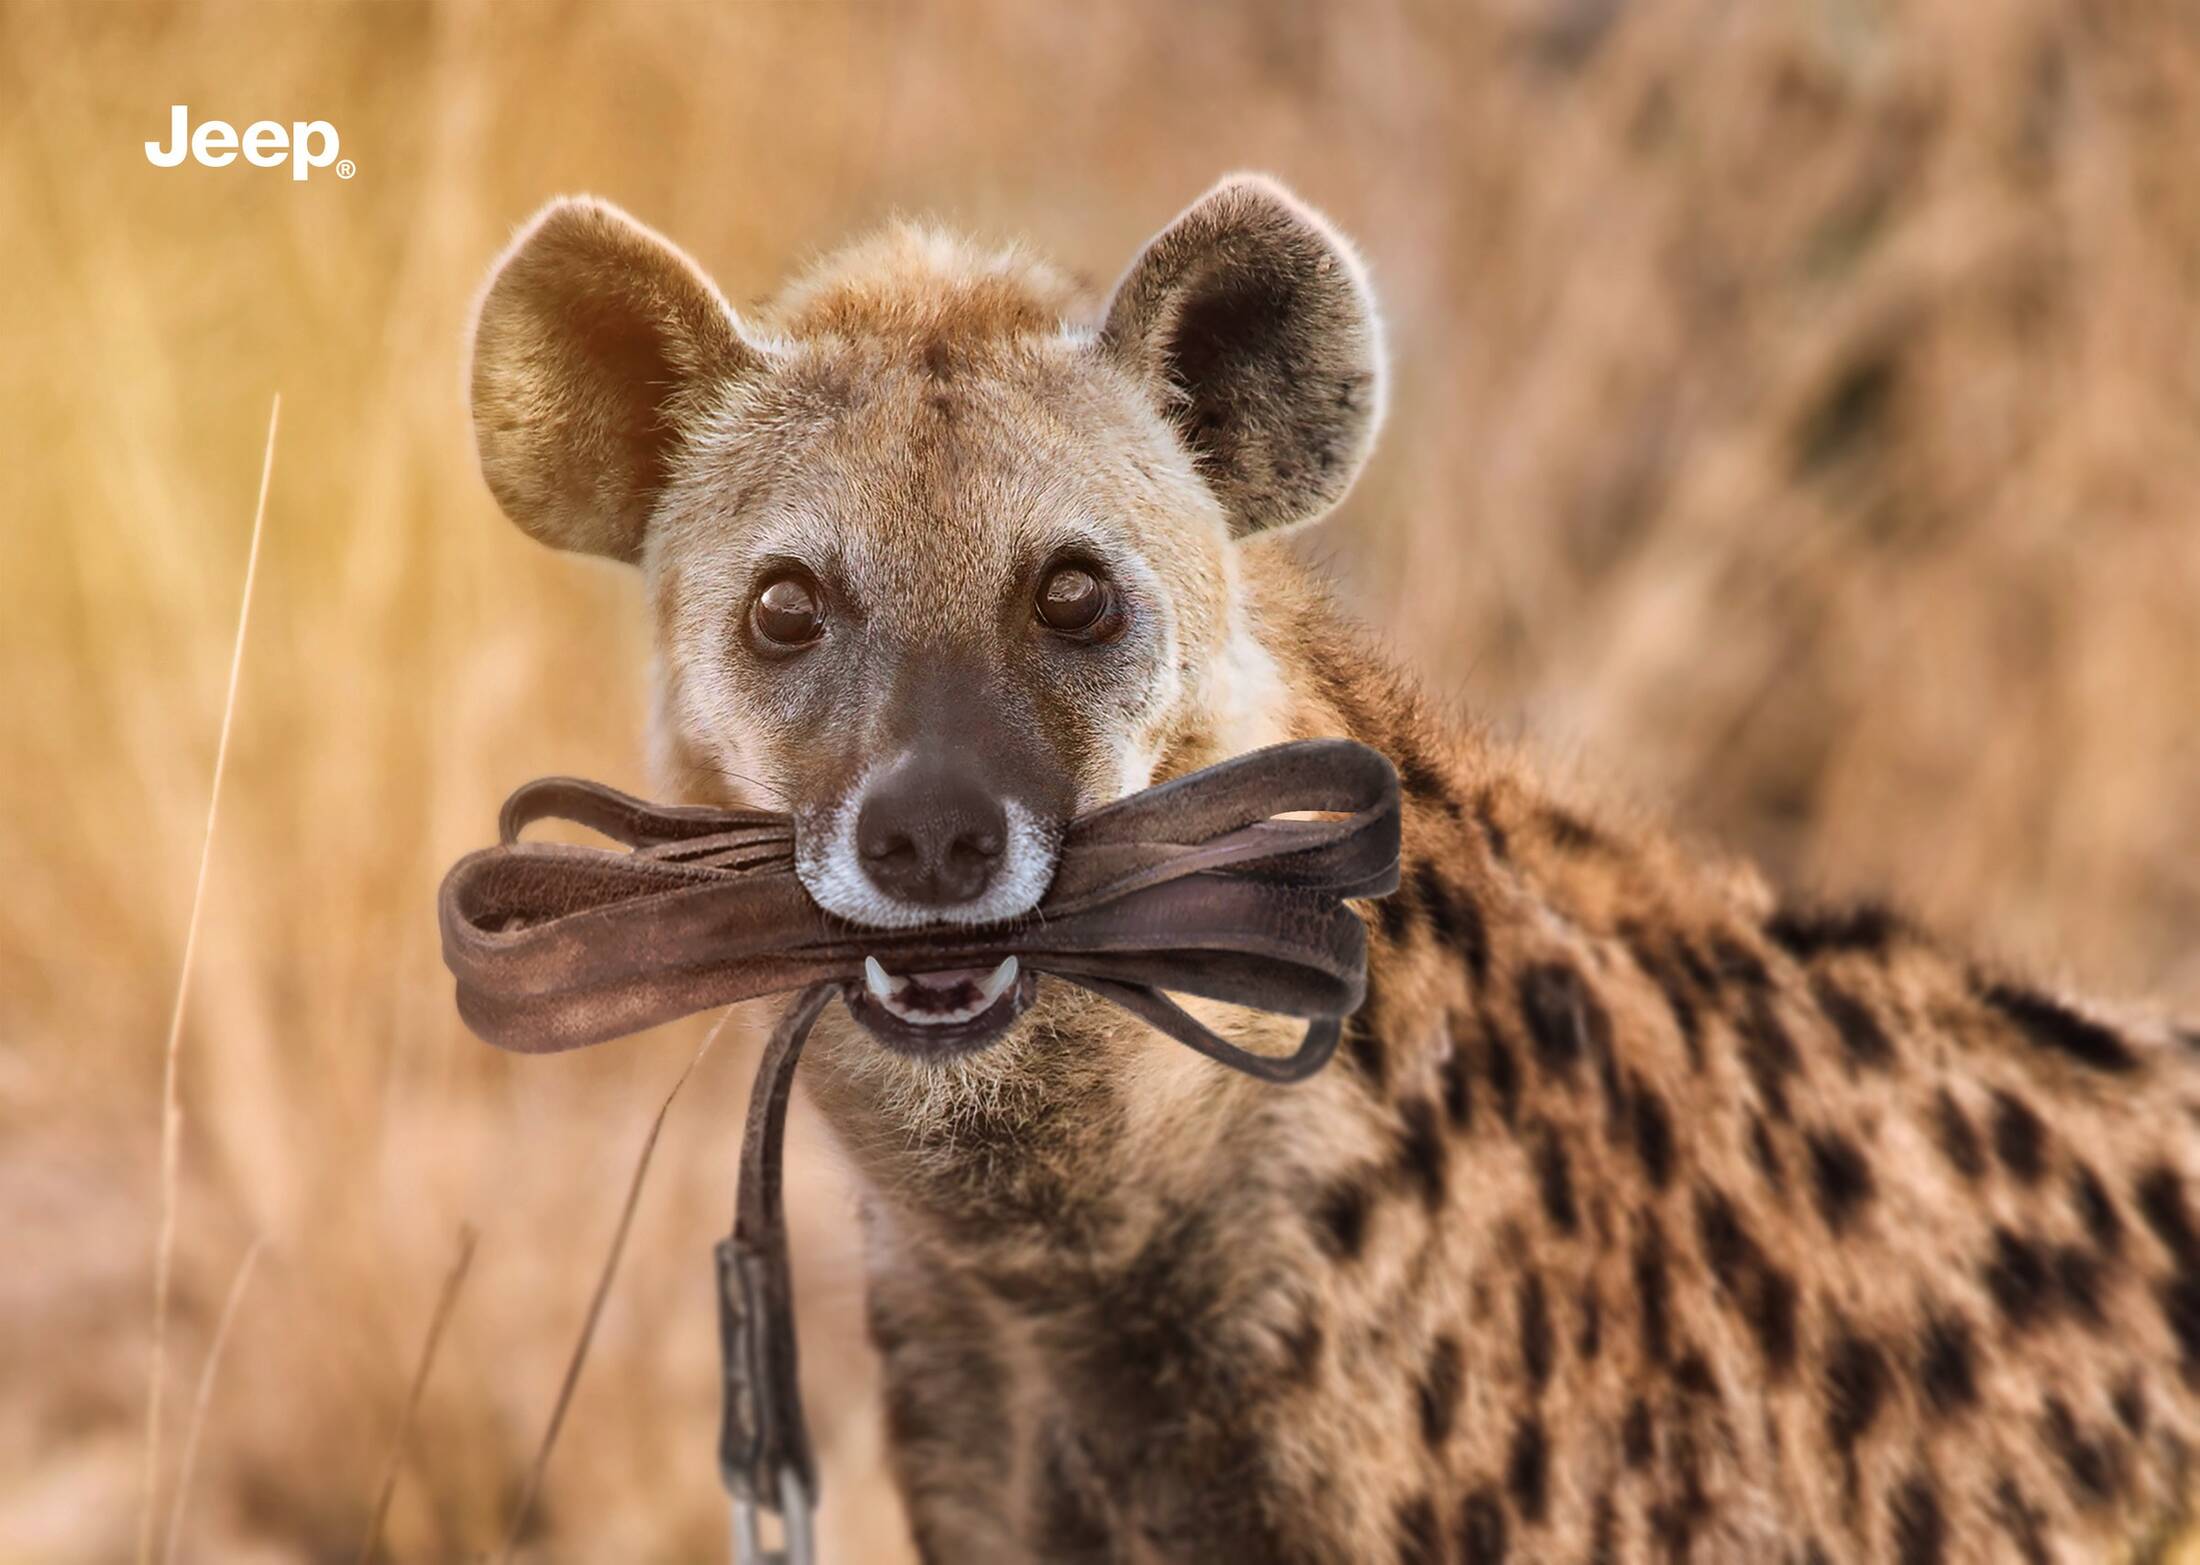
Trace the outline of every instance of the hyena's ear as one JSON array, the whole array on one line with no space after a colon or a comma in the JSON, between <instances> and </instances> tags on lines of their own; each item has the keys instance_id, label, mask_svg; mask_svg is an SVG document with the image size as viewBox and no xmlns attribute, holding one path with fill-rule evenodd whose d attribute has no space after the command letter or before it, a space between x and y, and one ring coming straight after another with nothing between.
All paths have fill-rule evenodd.
<instances>
[{"instance_id":1,"label":"hyena's ear","mask_svg":"<svg viewBox=\"0 0 2200 1565\"><path fill-rule=\"evenodd\" d=\"M472 347L471 410L483 475L504 512L532 537L559 548L636 561L686 415L726 379L761 364L760 351L744 339L732 311L707 277L675 246L606 202L568 197L551 204L525 228L495 267L478 309Z\"/></svg>"},{"instance_id":2,"label":"hyena's ear","mask_svg":"<svg viewBox=\"0 0 2200 1565\"><path fill-rule=\"evenodd\" d=\"M1364 271L1349 245L1323 219L1272 179L1245 175L1225 179L1152 240L1116 288L1101 336L1105 348L1152 388L1176 423L1238 535L1316 519L1343 497L1365 460L1380 421L1383 399L1381 330Z\"/></svg>"}]
</instances>

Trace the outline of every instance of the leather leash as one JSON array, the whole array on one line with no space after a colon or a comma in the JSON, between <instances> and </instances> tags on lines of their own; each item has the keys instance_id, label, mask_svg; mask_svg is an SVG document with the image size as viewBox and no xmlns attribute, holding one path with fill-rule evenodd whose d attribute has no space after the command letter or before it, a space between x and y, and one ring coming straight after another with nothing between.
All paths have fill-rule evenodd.
<instances>
[{"instance_id":1,"label":"leather leash","mask_svg":"<svg viewBox=\"0 0 2200 1565\"><path fill-rule=\"evenodd\" d=\"M584 1046L744 998L799 990L766 1044L748 1109L732 1233L716 1247L725 1396L719 1468L733 1502L734 1557L745 1565L810 1565L817 1473L799 1398L781 1166L786 1111L802 1046L829 999L861 988L866 955L902 972L986 966L1006 958L1092 991L1212 1059L1263 1080L1290 1083L1320 1070L1365 994L1365 927L1345 901L1385 895L1397 886L1400 833L1397 774L1382 754L1349 740L1323 739L1276 745L1161 784L1074 820L1066 829L1053 883L1033 913L994 925L865 930L818 909L794 873L792 820L769 812L653 805L595 783L543 778L514 791L500 815L500 845L463 857L445 878L438 901L443 947L462 1017L486 1042L527 1053ZM1307 1032L1290 1056L1257 1055L1223 1039L1168 997L1170 991L1307 1019ZM629 850L519 842L526 825L556 816L593 829ZM759 1511L780 1516L785 1545L768 1554L758 1538Z\"/></svg>"}]
</instances>

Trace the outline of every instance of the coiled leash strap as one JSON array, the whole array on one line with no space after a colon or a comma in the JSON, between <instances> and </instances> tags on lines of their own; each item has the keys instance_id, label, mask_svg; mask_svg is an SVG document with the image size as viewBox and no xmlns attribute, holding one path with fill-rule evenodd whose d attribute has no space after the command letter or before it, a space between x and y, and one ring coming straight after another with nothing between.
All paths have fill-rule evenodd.
<instances>
[{"instance_id":1,"label":"coiled leash strap","mask_svg":"<svg viewBox=\"0 0 2200 1565\"><path fill-rule=\"evenodd\" d=\"M769 993L799 991L767 1043L747 1113L733 1232L716 1247L726 1396L719 1465L733 1502L736 1559L807 1565L817 1476L800 1401L780 1172L786 1110L802 1045L829 999L861 988L866 955L902 972L990 966L1006 957L1094 992L1212 1059L1268 1082L1298 1081L1322 1068L1365 992L1365 928L1346 900L1383 896L1397 886L1400 837L1398 778L1382 754L1349 740L1323 739L1276 745L1167 782L1076 819L1066 828L1052 886L1033 912L995 925L866 930L818 909L795 875L792 820L774 813L653 805L591 782L554 777L523 785L503 806L499 845L461 858L443 882L438 913L461 1016L488 1043L523 1052L553 1052L603 1041L701 1010ZM1300 1046L1289 1056L1257 1055L1223 1039L1169 997L1173 991L1308 1020ZM589 827L631 851L518 842L525 825L555 816ZM780 1515L785 1552L767 1556L756 1536L759 1510Z\"/></svg>"}]
</instances>

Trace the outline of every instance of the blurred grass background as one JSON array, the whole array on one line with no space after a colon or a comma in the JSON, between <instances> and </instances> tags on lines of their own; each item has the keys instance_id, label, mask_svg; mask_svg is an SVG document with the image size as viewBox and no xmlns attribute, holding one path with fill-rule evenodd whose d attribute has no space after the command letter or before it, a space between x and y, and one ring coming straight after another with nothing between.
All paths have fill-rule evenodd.
<instances>
[{"instance_id":1,"label":"blurred grass background","mask_svg":"<svg viewBox=\"0 0 2200 1565\"><path fill-rule=\"evenodd\" d=\"M186 1118L165 1488L225 1291L251 1241L268 1240L214 1392L183 1534L190 1557L351 1559L460 1223L483 1234L398 1485L387 1551L406 1560L467 1558L499 1540L580 1322L640 1134L704 1024L569 1058L512 1060L461 1032L435 948L433 888L518 780L557 769L639 787L645 629L629 577L541 552L500 519L476 478L459 385L468 299L510 227L556 191L605 193L689 246L738 302L892 209L1033 241L1104 287L1146 235L1224 169L1271 168L1361 239L1388 307L1397 378L1389 435L1364 485L1308 545L1434 684L1571 769L1754 854L1796 884L1891 890L1951 932L2097 990L2200 1004L2200 19L2169 0L1477 0L1471 4L661 3L629 6L5 4L0 17L0 1096L0 1559L122 1559L135 1535L157 1174L160 1055L195 868L269 397L285 414L181 1080ZM723 1224L753 1026L742 1023L675 1106L626 1262L523 1551L535 1560L718 1558L707 1243ZM828 1558L902 1558L859 1327L860 1285L845 1177L798 1105L794 1159L808 1394L825 1460ZM332 120L358 177L148 166L173 102L201 117Z\"/></svg>"}]
</instances>

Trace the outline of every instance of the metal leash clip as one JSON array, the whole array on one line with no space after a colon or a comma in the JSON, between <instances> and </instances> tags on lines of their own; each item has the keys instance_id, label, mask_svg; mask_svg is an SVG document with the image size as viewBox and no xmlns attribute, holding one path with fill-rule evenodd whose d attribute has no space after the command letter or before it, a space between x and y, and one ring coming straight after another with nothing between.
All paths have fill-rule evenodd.
<instances>
[{"instance_id":1,"label":"metal leash clip","mask_svg":"<svg viewBox=\"0 0 2200 1565\"><path fill-rule=\"evenodd\" d=\"M763 1052L751 1098L741 1155L732 1232L715 1246L724 1396L719 1451L721 1477L731 1499L732 1548L736 1565L814 1565L816 1474L799 1391L790 1271L781 1182L786 1111L802 1042L836 988L822 983L806 990L783 1016ZM778 1517L782 1540L777 1551L764 1548L759 1517L766 1511Z\"/></svg>"},{"instance_id":2,"label":"metal leash clip","mask_svg":"<svg viewBox=\"0 0 2200 1565\"><path fill-rule=\"evenodd\" d=\"M812 1507L809 1495L796 1471L790 1466L780 1469L781 1495L776 1507L761 1507L742 1498L732 1500L733 1557L737 1565L815 1565ZM775 1509L781 1520L784 1542L779 1550L767 1550L762 1544L759 1523L759 1509Z\"/></svg>"},{"instance_id":3,"label":"metal leash clip","mask_svg":"<svg viewBox=\"0 0 2200 1565\"><path fill-rule=\"evenodd\" d=\"M801 1470L800 1407L777 1401L781 1380L768 1356L774 1314L768 1261L737 1235L715 1245L725 1394L720 1443L720 1474L731 1498L733 1555L736 1565L814 1565L813 1490ZM778 1516L783 1540L777 1551L764 1548L759 1516L766 1511Z\"/></svg>"}]
</instances>

